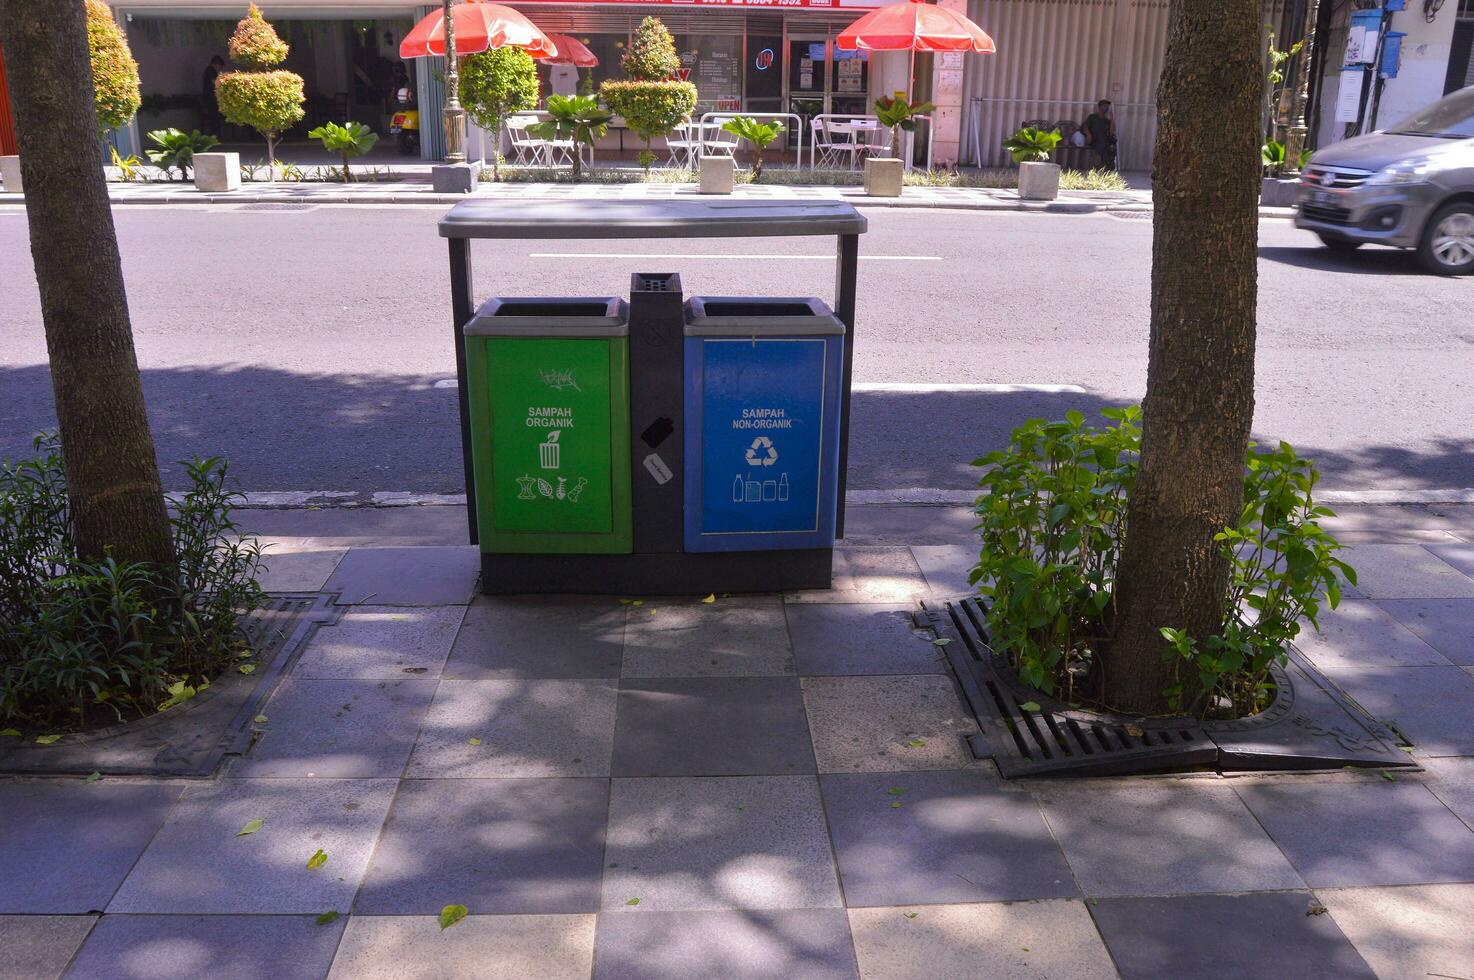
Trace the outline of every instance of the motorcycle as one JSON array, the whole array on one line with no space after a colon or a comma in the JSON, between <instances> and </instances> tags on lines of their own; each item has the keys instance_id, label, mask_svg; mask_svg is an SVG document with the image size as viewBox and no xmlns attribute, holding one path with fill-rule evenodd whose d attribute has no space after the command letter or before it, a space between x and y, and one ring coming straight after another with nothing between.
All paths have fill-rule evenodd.
<instances>
[{"instance_id":1,"label":"motorcycle","mask_svg":"<svg viewBox=\"0 0 1474 980\"><path fill-rule=\"evenodd\" d=\"M397 89L395 97L398 108L392 117L390 127L390 134L395 137L401 153L407 155L418 155L420 151L420 116L413 91L407 85Z\"/></svg>"}]
</instances>

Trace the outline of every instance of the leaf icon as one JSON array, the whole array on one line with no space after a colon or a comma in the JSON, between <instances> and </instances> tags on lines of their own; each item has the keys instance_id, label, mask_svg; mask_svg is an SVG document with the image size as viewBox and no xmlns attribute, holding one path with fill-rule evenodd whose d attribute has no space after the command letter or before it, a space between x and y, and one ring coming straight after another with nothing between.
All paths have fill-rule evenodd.
<instances>
[{"instance_id":1,"label":"leaf icon","mask_svg":"<svg viewBox=\"0 0 1474 980\"><path fill-rule=\"evenodd\" d=\"M537 479L537 486L540 493L545 497L552 498L553 494L553 488L545 479Z\"/></svg>"},{"instance_id":2,"label":"leaf icon","mask_svg":"<svg viewBox=\"0 0 1474 980\"><path fill-rule=\"evenodd\" d=\"M548 436L546 441L550 444L557 444L562 430L558 429L554 429Z\"/></svg>"}]
</instances>

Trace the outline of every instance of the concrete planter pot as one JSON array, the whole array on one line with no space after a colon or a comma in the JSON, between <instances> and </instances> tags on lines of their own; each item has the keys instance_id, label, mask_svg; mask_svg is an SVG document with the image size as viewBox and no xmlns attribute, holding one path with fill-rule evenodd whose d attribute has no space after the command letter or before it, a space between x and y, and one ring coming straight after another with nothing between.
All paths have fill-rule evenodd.
<instances>
[{"instance_id":1,"label":"concrete planter pot","mask_svg":"<svg viewBox=\"0 0 1474 980\"><path fill-rule=\"evenodd\" d=\"M474 191L480 178L481 166L479 162L469 161L464 163L435 165L431 167L433 189L435 193L442 194L467 193Z\"/></svg>"},{"instance_id":2,"label":"concrete planter pot","mask_svg":"<svg viewBox=\"0 0 1474 980\"><path fill-rule=\"evenodd\" d=\"M1297 191L1300 181L1296 178L1288 179L1269 177L1264 177L1261 184L1260 205L1266 207L1295 207Z\"/></svg>"},{"instance_id":3,"label":"concrete planter pot","mask_svg":"<svg viewBox=\"0 0 1474 980\"><path fill-rule=\"evenodd\" d=\"M9 156L0 156L0 183L4 186L0 190L6 193L23 193L20 160L18 156L11 155Z\"/></svg>"},{"instance_id":4,"label":"concrete planter pot","mask_svg":"<svg viewBox=\"0 0 1474 980\"><path fill-rule=\"evenodd\" d=\"M903 184L904 164L902 160L897 158L871 158L864 161L864 184L866 195L876 197L898 197L902 195Z\"/></svg>"},{"instance_id":5,"label":"concrete planter pot","mask_svg":"<svg viewBox=\"0 0 1474 980\"><path fill-rule=\"evenodd\" d=\"M730 157L703 157L699 160L699 193L704 194L731 194L734 188L736 167L735 160Z\"/></svg>"},{"instance_id":6,"label":"concrete planter pot","mask_svg":"<svg viewBox=\"0 0 1474 980\"><path fill-rule=\"evenodd\" d=\"M1058 195L1061 169L1057 164L1035 161L1026 161L1019 164L1019 195L1022 200L1048 201L1056 199Z\"/></svg>"},{"instance_id":7,"label":"concrete planter pot","mask_svg":"<svg viewBox=\"0 0 1474 980\"><path fill-rule=\"evenodd\" d=\"M197 153L193 155L194 182L197 189L209 192L228 192L240 190L241 180L239 154L231 152Z\"/></svg>"}]
</instances>

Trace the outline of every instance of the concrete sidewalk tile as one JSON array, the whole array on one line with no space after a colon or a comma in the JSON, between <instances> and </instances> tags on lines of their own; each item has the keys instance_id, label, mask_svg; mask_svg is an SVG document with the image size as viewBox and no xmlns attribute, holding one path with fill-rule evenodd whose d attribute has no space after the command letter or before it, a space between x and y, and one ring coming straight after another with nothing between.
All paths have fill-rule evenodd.
<instances>
[{"instance_id":1,"label":"concrete sidewalk tile","mask_svg":"<svg viewBox=\"0 0 1474 980\"><path fill-rule=\"evenodd\" d=\"M1465 575L1474 578L1474 543L1431 544L1428 549L1432 554Z\"/></svg>"},{"instance_id":2,"label":"concrete sidewalk tile","mask_svg":"<svg viewBox=\"0 0 1474 980\"><path fill-rule=\"evenodd\" d=\"M102 910L165 821L184 789L181 783L128 783L105 779L90 785L79 780L61 780L0 782L0 913L37 914L77 914Z\"/></svg>"},{"instance_id":3,"label":"concrete sidewalk tile","mask_svg":"<svg viewBox=\"0 0 1474 980\"><path fill-rule=\"evenodd\" d=\"M996 777L979 770L893 774L822 775L820 784L848 907L883 906L1073 897L1079 894L1073 876L1034 799L1023 789L1003 787Z\"/></svg>"},{"instance_id":4,"label":"concrete sidewalk tile","mask_svg":"<svg viewBox=\"0 0 1474 980\"><path fill-rule=\"evenodd\" d=\"M258 742L229 770L230 777L318 777L341 778L397 777L401 774L437 685L434 679L366 680L315 679L291 677L285 679L262 710L269 720L256 726L262 733Z\"/></svg>"},{"instance_id":5,"label":"concrete sidewalk tile","mask_svg":"<svg viewBox=\"0 0 1474 980\"><path fill-rule=\"evenodd\" d=\"M1136 780L1116 782L1049 783L1038 786L1037 793L1046 817L1084 893L1089 896L1142 896L1300 888L1305 884L1229 785L1195 780Z\"/></svg>"},{"instance_id":6,"label":"concrete sidewalk tile","mask_svg":"<svg viewBox=\"0 0 1474 980\"><path fill-rule=\"evenodd\" d=\"M1462 668L1451 666L1372 669L1341 669L1334 672L1334 682L1375 717L1393 722L1412 740L1420 757L1474 755L1474 729L1468 722L1474 715L1474 678Z\"/></svg>"},{"instance_id":7,"label":"concrete sidewalk tile","mask_svg":"<svg viewBox=\"0 0 1474 980\"><path fill-rule=\"evenodd\" d=\"M841 908L771 911L607 912L600 917L594 980L859 980L846 915Z\"/></svg>"},{"instance_id":8,"label":"concrete sidewalk tile","mask_svg":"<svg viewBox=\"0 0 1474 980\"><path fill-rule=\"evenodd\" d=\"M1334 977L1338 980L1377 980L1375 975L1329 915L1309 913L1318 903L1308 891L1229 895L1196 895L1159 898L1105 898L1088 908L1124 980L1154 980L1171 977L1190 977L1196 980L1240 980L1247 977Z\"/></svg>"},{"instance_id":9,"label":"concrete sidewalk tile","mask_svg":"<svg viewBox=\"0 0 1474 980\"><path fill-rule=\"evenodd\" d=\"M1387 612L1450 662L1462 666L1474 666L1474 599L1446 599L1442 600L1384 600L1378 604Z\"/></svg>"},{"instance_id":10,"label":"concrete sidewalk tile","mask_svg":"<svg viewBox=\"0 0 1474 980\"><path fill-rule=\"evenodd\" d=\"M1108 953L1082 902L1069 900L852 909L848 913L861 975L866 980L915 980L922 977L952 980L980 978L1047 978L1051 980L1106 980L1117 976Z\"/></svg>"},{"instance_id":11,"label":"concrete sidewalk tile","mask_svg":"<svg viewBox=\"0 0 1474 980\"><path fill-rule=\"evenodd\" d=\"M1449 661L1376 603L1369 600L1342 600L1337 609L1323 608L1319 616L1320 632L1307 622L1302 622L1300 633L1293 644L1322 670L1331 673L1343 668L1448 665Z\"/></svg>"},{"instance_id":12,"label":"concrete sidewalk tile","mask_svg":"<svg viewBox=\"0 0 1474 980\"><path fill-rule=\"evenodd\" d=\"M191 785L106 910L113 913L258 914L316 914L329 910L346 911L365 869L397 783L391 779L327 780L232 779ZM306 862L319 848L329 855L326 866L308 872ZM236 836L245 825L258 818L264 823L253 835Z\"/></svg>"},{"instance_id":13,"label":"concrete sidewalk tile","mask_svg":"<svg viewBox=\"0 0 1474 980\"><path fill-rule=\"evenodd\" d=\"M832 589L825 591L815 590L789 593L786 597L789 602L907 602L915 600L927 594L927 583L910 549L906 547L842 547L835 550Z\"/></svg>"},{"instance_id":14,"label":"concrete sidewalk tile","mask_svg":"<svg viewBox=\"0 0 1474 980\"><path fill-rule=\"evenodd\" d=\"M264 570L258 577L258 582L267 592L321 592L324 585L346 553L347 548L326 548L307 550L273 549L266 550L262 563Z\"/></svg>"},{"instance_id":15,"label":"concrete sidewalk tile","mask_svg":"<svg viewBox=\"0 0 1474 980\"><path fill-rule=\"evenodd\" d=\"M1424 786L1414 782L1389 782L1371 779L1347 781L1266 782L1240 785L1237 792L1304 878L1314 888L1474 881L1474 834Z\"/></svg>"},{"instance_id":16,"label":"concrete sidewalk tile","mask_svg":"<svg viewBox=\"0 0 1474 980\"><path fill-rule=\"evenodd\" d=\"M914 608L908 605L890 605L865 603L808 604L792 603L787 606L787 619L799 675L846 675L946 673L945 654L931 642L930 634L915 629L911 618Z\"/></svg>"},{"instance_id":17,"label":"concrete sidewalk tile","mask_svg":"<svg viewBox=\"0 0 1474 980\"><path fill-rule=\"evenodd\" d=\"M341 921L319 927L312 916L262 915L236 916L206 915L108 915L102 918L81 950L67 976L69 980L191 980L208 976L212 980L319 980L329 968L344 925Z\"/></svg>"},{"instance_id":18,"label":"concrete sidewalk tile","mask_svg":"<svg viewBox=\"0 0 1474 980\"><path fill-rule=\"evenodd\" d=\"M1433 885L1374 888L1320 889L1316 894L1338 926L1382 980L1426 980L1433 977L1468 977L1474 960L1474 884L1437 884Z\"/></svg>"},{"instance_id":19,"label":"concrete sidewalk tile","mask_svg":"<svg viewBox=\"0 0 1474 980\"><path fill-rule=\"evenodd\" d=\"M811 776L758 776L730 778L616 779L612 786L602 908L636 916L646 911L746 909L838 908L841 900L816 779Z\"/></svg>"},{"instance_id":20,"label":"concrete sidewalk tile","mask_svg":"<svg viewBox=\"0 0 1474 980\"><path fill-rule=\"evenodd\" d=\"M416 778L608 776L615 730L617 681L604 679L442 681L423 722L406 774Z\"/></svg>"},{"instance_id":21,"label":"concrete sidewalk tile","mask_svg":"<svg viewBox=\"0 0 1474 980\"><path fill-rule=\"evenodd\" d=\"M978 731L974 718L962 707L948 675L913 675L852 677L805 677L801 681L819 772L881 772L964 768L977 765L965 743L965 736Z\"/></svg>"},{"instance_id":22,"label":"concrete sidewalk tile","mask_svg":"<svg viewBox=\"0 0 1474 980\"><path fill-rule=\"evenodd\" d=\"M720 598L711 604L698 600L648 600L640 607L629 606L622 674L625 678L709 676L779 676L795 674L793 649L790 644L782 599L775 596Z\"/></svg>"},{"instance_id":23,"label":"concrete sidewalk tile","mask_svg":"<svg viewBox=\"0 0 1474 980\"><path fill-rule=\"evenodd\" d=\"M624 642L625 608L609 597L551 596L494 597L477 596L469 607L445 669L447 679L574 678L619 677Z\"/></svg>"},{"instance_id":24,"label":"concrete sidewalk tile","mask_svg":"<svg viewBox=\"0 0 1474 980\"><path fill-rule=\"evenodd\" d=\"M352 917L328 976L340 980L519 980L588 977L593 964L596 917L592 915L484 915L474 914L442 932L436 916Z\"/></svg>"},{"instance_id":25,"label":"concrete sidewalk tile","mask_svg":"<svg viewBox=\"0 0 1474 980\"><path fill-rule=\"evenodd\" d=\"M0 915L0 980L54 980L60 976L96 921L97 916Z\"/></svg>"},{"instance_id":26,"label":"concrete sidewalk tile","mask_svg":"<svg viewBox=\"0 0 1474 980\"><path fill-rule=\"evenodd\" d=\"M358 606L348 610L336 624L319 628L292 670L293 677L374 679L401 678L419 676L433 678L440 675L465 610L459 606L418 608L383 606Z\"/></svg>"},{"instance_id":27,"label":"concrete sidewalk tile","mask_svg":"<svg viewBox=\"0 0 1474 980\"><path fill-rule=\"evenodd\" d=\"M536 778L532 779L404 780L353 909L357 914L436 915L445 904L465 904L472 913L572 913L597 911L609 797L608 782L602 779Z\"/></svg>"},{"instance_id":28,"label":"concrete sidewalk tile","mask_svg":"<svg viewBox=\"0 0 1474 980\"><path fill-rule=\"evenodd\" d=\"M1434 550L1446 550L1441 546L1426 547L1414 544L1378 544L1374 545L1355 545L1343 550L1341 557L1357 571L1357 588L1361 594L1373 599L1434 598L1474 598L1474 580L1441 558Z\"/></svg>"},{"instance_id":29,"label":"concrete sidewalk tile","mask_svg":"<svg viewBox=\"0 0 1474 980\"><path fill-rule=\"evenodd\" d=\"M1429 758L1421 761L1431 776L1424 785L1441 800L1469 827L1474 828L1474 758Z\"/></svg>"},{"instance_id":30,"label":"concrete sidewalk tile","mask_svg":"<svg viewBox=\"0 0 1474 980\"><path fill-rule=\"evenodd\" d=\"M612 768L614 776L715 776L811 773L816 771L798 679L785 677L755 677L751 678L671 678L622 681L620 689Z\"/></svg>"},{"instance_id":31,"label":"concrete sidewalk tile","mask_svg":"<svg viewBox=\"0 0 1474 980\"><path fill-rule=\"evenodd\" d=\"M941 597L968 596L976 594L978 588L969 581L970 572L979 562L979 549L975 544L962 545L912 545L911 550L932 595Z\"/></svg>"},{"instance_id":32,"label":"concrete sidewalk tile","mask_svg":"<svg viewBox=\"0 0 1474 980\"><path fill-rule=\"evenodd\" d=\"M322 590L341 593L338 603L392 606L466 605L473 597L480 568L480 553L474 546L403 548L352 547L338 564Z\"/></svg>"}]
</instances>

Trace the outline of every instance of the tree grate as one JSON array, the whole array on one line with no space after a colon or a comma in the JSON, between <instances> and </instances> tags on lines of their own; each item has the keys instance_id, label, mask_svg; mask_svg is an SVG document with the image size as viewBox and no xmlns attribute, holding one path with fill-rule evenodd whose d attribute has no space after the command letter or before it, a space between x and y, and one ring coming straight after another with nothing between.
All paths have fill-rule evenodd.
<instances>
[{"instance_id":1,"label":"tree grate","mask_svg":"<svg viewBox=\"0 0 1474 980\"><path fill-rule=\"evenodd\" d=\"M1406 743L1387 725L1372 718L1292 649L1287 663L1271 668L1278 695L1268 708L1251 718L1223 722L1181 718L1138 718L1075 707L1023 685L987 642L986 611L978 599L971 598L938 606L923 602L915 622L945 640L946 657L985 736L974 742L974 755L993 758L1004 778L1075 775L1090 776L1202 770L1233 771L1308 770L1360 766L1384 768L1413 766L1407 754L1396 747Z\"/></svg>"},{"instance_id":2,"label":"tree grate","mask_svg":"<svg viewBox=\"0 0 1474 980\"><path fill-rule=\"evenodd\" d=\"M255 671L246 676L228 667L209 687L185 703L167 711L116 726L65 736L47 747L28 743L0 746L0 775L63 775L99 772L104 775L205 776L213 774L227 756L243 754L252 742L251 724L282 676L288 671L319 626L336 622L342 612L330 594L278 594L244 619L240 629L254 652Z\"/></svg>"}]
</instances>

